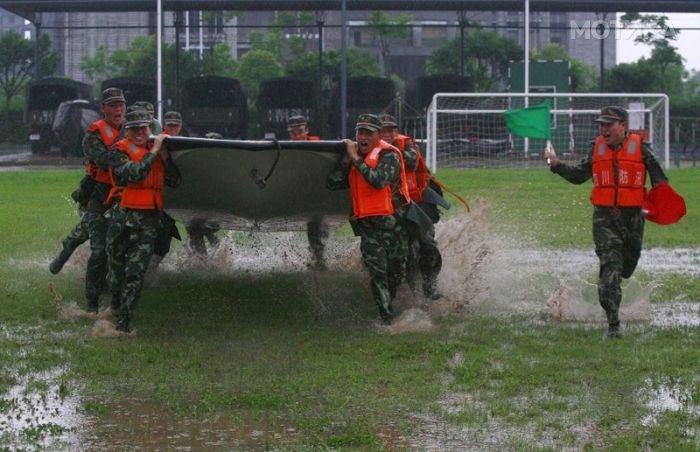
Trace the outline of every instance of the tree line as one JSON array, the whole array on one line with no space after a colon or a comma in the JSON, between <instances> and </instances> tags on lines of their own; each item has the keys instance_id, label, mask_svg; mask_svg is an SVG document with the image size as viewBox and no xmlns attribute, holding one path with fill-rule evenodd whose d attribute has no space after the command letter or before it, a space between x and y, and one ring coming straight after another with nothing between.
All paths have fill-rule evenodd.
<instances>
[{"instance_id":1,"label":"tree line","mask_svg":"<svg viewBox=\"0 0 700 452\"><path fill-rule=\"evenodd\" d=\"M325 50L322 55L323 65L319 74L318 55L303 36L284 35L284 27L316 27L316 18L312 12L289 13L283 12L277 14L271 28L249 32L247 37L252 47L237 60L232 57L232 49L224 42L215 43L202 55L182 51L177 58L175 44L163 44L163 81L165 93L175 93L177 84L175 73L179 74L180 80L201 75L215 75L237 78L246 90L253 110L261 81L271 78L286 76L315 81L321 80L324 89L330 89L339 79L341 55L338 49ZM620 64L603 72L606 92L661 92L671 96L672 115L681 116L696 115L700 102L695 93L697 86L684 66L684 60L672 44L679 32L669 27L666 16L633 14L623 16L623 26L647 26L649 31L639 34L635 40L651 47L651 56L632 63ZM459 35L438 47L426 60L423 71L427 75L449 74L462 75L471 80L476 92L505 91L508 85L508 67L511 60L522 60L522 48L510 38L467 21L464 36ZM59 59L46 35L41 35L37 42L29 41L12 31L0 35L0 87L4 100L0 107L5 120L0 127L0 141L24 142L27 136L22 120L25 87L31 80L55 74ZM411 15L391 15L376 11L368 15L367 29L377 47L378 58L364 49L353 47L348 48L348 76L387 76L393 78L399 96L406 84L394 74L391 67L392 46L400 40L409 38ZM156 39L153 35L134 38L128 48L111 51L105 46L98 47L95 53L81 57L80 68L96 88L102 80L122 76L131 76L154 79L156 75L155 59ZM561 59L571 61L572 90L576 92L596 92L600 84L598 68L570 57L563 47L552 44L531 53L531 59Z\"/></svg>"}]
</instances>

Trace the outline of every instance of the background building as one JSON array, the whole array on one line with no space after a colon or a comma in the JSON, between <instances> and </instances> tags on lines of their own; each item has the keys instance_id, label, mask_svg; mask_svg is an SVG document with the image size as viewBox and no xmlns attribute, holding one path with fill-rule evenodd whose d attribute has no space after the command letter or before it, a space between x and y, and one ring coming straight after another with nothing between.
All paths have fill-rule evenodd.
<instances>
[{"instance_id":1,"label":"background building","mask_svg":"<svg viewBox=\"0 0 700 452\"><path fill-rule=\"evenodd\" d=\"M155 33L155 12L112 13L87 13L42 13L41 32L49 35L61 58L58 74L82 81L87 81L79 67L81 55L93 55L99 46L104 45L111 51L127 47L135 37ZM164 12L164 40L174 43L177 30L181 50L202 54L218 42L227 42L234 58L238 58L250 48L250 43L246 36L248 32L261 29L274 21L275 12L259 11L236 14L217 12L188 11L182 13ZM539 49L551 43L558 44L567 50L572 57L599 68L602 61L605 68L614 66L616 61L614 33L609 33L605 39L597 39L598 35L582 34L586 27L602 18L595 13L565 13L531 12L530 49ZM407 39L391 40L391 71L407 82L422 75L425 61L435 49L460 34L460 18L457 13L441 11L412 11L413 22ZM464 17L469 24L478 24L483 28L497 31L524 45L523 12L519 11L469 12ZM349 44L379 55L376 35L372 29L367 27L367 11L349 11L347 15L349 26ZM0 32L14 30L29 39L34 39L35 31L33 25L19 17L0 9ZM303 34L310 50L317 48L319 36L316 26L285 29L286 34ZM324 29L324 49L340 48L340 27L330 26ZM328 11L319 16L325 25L337 25L340 21L340 12Z\"/></svg>"}]
</instances>

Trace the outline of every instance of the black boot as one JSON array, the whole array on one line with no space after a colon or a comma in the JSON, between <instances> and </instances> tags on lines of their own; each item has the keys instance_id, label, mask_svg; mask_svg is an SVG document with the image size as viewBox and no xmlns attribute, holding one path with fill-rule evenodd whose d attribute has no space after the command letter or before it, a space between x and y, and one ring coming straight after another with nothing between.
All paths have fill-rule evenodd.
<instances>
[{"instance_id":1,"label":"black boot","mask_svg":"<svg viewBox=\"0 0 700 452\"><path fill-rule=\"evenodd\" d=\"M97 314L99 309L99 297L95 297L95 298L88 299L86 311L89 313L92 313Z\"/></svg>"},{"instance_id":2,"label":"black boot","mask_svg":"<svg viewBox=\"0 0 700 452\"><path fill-rule=\"evenodd\" d=\"M69 248L68 249L64 246L60 253L52 260L49 266L49 269L52 274L58 274L62 269L65 264L71 256L74 250Z\"/></svg>"},{"instance_id":3,"label":"black boot","mask_svg":"<svg viewBox=\"0 0 700 452\"><path fill-rule=\"evenodd\" d=\"M434 301L439 299L443 296L437 289L437 282L435 278L424 278L423 285L423 293L425 298Z\"/></svg>"},{"instance_id":4,"label":"black boot","mask_svg":"<svg viewBox=\"0 0 700 452\"><path fill-rule=\"evenodd\" d=\"M393 319L393 310L390 304L386 304L388 305L379 305L379 313L383 323L386 325L390 325L392 323Z\"/></svg>"},{"instance_id":5,"label":"black boot","mask_svg":"<svg viewBox=\"0 0 700 452\"><path fill-rule=\"evenodd\" d=\"M608 329L606 333L607 338L623 338L622 330L617 311L607 311L606 313L608 320Z\"/></svg>"}]
</instances>

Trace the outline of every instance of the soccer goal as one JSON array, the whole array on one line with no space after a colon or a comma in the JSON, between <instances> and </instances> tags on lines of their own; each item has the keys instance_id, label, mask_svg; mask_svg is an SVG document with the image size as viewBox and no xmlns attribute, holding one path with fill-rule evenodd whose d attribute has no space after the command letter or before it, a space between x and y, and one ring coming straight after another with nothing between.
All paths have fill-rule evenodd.
<instances>
[{"instance_id":1,"label":"soccer goal","mask_svg":"<svg viewBox=\"0 0 700 452\"><path fill-rule=\"evenodd\" d=\"M519 93L436 93L427 111L426 153L428 164L433 171L439 168L520 167L542 166L541 156L546 143L544 139L527 139L514 136L506 127L503 113L508 110L536 105L548 99L551 103L551 140L562 161L578 162L586 152L590 152L592 144L598 133L598 125L594 121L602 107L612 105L622 106L629 111L629 130L643 135L644 140L651 142L657 158L664 167L669 168L669 102L666 94L594 93L542 93Z\"/></svg>"}]
</instances>

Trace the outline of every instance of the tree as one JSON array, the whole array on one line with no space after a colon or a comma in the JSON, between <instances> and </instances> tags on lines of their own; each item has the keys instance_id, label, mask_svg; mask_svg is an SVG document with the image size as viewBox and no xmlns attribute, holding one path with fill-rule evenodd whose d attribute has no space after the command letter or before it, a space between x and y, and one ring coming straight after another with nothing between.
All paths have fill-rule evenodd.
<instances>
[{"instance_id":1,"label":"tree","mask_svg":"<svg viewBox=\"0 0 700 452\"><path fill-rule=\"evenodd\" d=\"M352 47L348 48L347 65L348 77L369 76L380 76L380 69L375 57L363 50ZM315 80L318 76L318 56L314 54L306 54L288 63L286 67L286 73L288 76L307 80ZM323 53L323 70L324 90L328 90L338 83L340 76L341 55L339 50L330 50Z\"/></svg>"},{"instance_id":2,"label":"tree","mask_svg":"<svg viewBox=\"0 0 700 452\"><path fill-rule=\"evenodd\" d=\"M5 110L9 111L12 99L23 91L28 81L36 75L40 78L52 74L57 67L58 55L50 50L50 41L47 35L41 35L37 43L27 40L14 31L8 31L0 36L0 87L5 99ZM39 63L38 72L35 65L37 55Z\"/></svg>"},{"instance_id":3,"label":"tree","mask_svg":"<svg viewBox=\"0 0 700 452\"><path fill-rule=\"evenodd\" d=\"M685 60L670 42L677 40L680 32L669 25L669 17L662 15L644 15L637 13L626 13L621 19L623 26L628 27L635 25L646 27L647 31L640 33L635 37L635 41L652 47L651 57L647 59L643 58L638 61L639 67L646 74L650 69L657 72L651 85L646 88L669 94L678 94L682 91L684 82L689 76L683 65ZM631 79L624 82L631 82Z\"/></svg>"},{"instance_id":4,"label":"tree","mask_svg":"<svg viewBox=\"0 0 700 452\"><path fill-rule=\"evenodd\" d=\"M95 51L94 55L91 57L86 54L82 55L80 60L79 67L92 83L109 78L117 70L110 58L110 52L106 45L99 45Z\"/></svg>"},{"instance_id":5,"label":"tree","mask_svg":"<svg viewBox=\"0 0 700 452\"><path fill-rule=\"evenodd\" d=\"M466 34L464 45L465 50L463 71L466 77L471 78L476 91L492 91L498 88L498 84L506 81L509 61L522 59L523 50L516 42L495 32L476 29ZM460 37L456 37L433 52L426 62L425 71L427 75L448 74L460 75Z\"/></svg>"},{"instance_id":6,"label":"tree","mask_svg":"<svg viewBox=\"0 0 700 452\"><path fill-rule=\"evenodd\" d=\"M380 11L372 11L369 15L367 21L376 38L380 56L380 66L382 69L382 75L387 75L391 74L391 40L396 39L405 39L410 36L408 25L412 23L413 17L409 15L399 15L395 17L390 16Z\"/></svg>"},{"instance_id":7,"label":"tree","mask_svg":"<svg viewBox=\"0 0 700 452\"><path fill-rule=\"evenodd\" d=\"M260 82L267 79L282 76L284 72L283 68L274 54L266 50L259 50L255 49L247 52L240 58L235 74L246 90L250 99L257 99Z\"/></svg>"}]
</instances>

